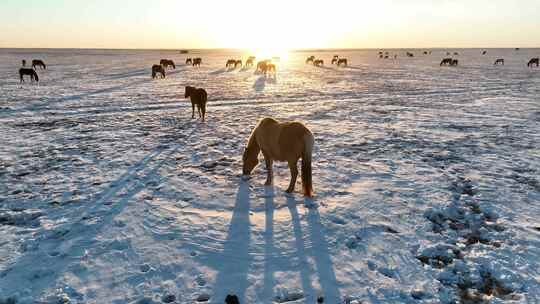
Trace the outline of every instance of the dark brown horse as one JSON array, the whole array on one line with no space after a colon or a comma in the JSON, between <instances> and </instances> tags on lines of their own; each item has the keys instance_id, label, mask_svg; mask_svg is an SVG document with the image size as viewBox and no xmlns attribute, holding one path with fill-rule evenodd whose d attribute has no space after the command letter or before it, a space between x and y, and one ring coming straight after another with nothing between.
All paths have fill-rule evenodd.
<instances>
[{"instance_id":1,"label":"dark brown horse","mask_svg":"<svg viewBox=\"0 0 540 304\"><path fill-rule=\"evenodd\" d=\"M32 61L32 66L35 70L36 66L39 66L41 68L46 69L46 65L45 64L42 60L35 59L33 60Z\"/></svg>"},{"instance_id":2,"label":"dark brown horse","mask_svg":"<svg viewBox=\"0 0 540 304\"><path fill-rule=\"evenodd\" d=\"M406 52L407 57L414 57L414 54L410 52Z\"/></svg>"},{"instance_id":3,"label":"dark brown horse","mask_svg":"<svg viewBox=\"0 0 540 304\"><path fill-rule=\"evenodd\" d=\"M316 66L322 66L324 65L324 61L321 59L317 59L313 61L313 65Z\"/></svg>"},{"instance_id":4,"label":"dark brown horse","mask_svg":"<svg viewBox=\"0 0 540 304\"><path fill-rule=\"evenodd\" d=\"M451 65L453 60L452 58L445 58L441 61L440 66L447 65Z\"/></svg>"},{"instance_id":5,"label":"dark brown horse","mask_svg":"<svg viewBox=\"0 0 540 304\"><path fill-rule=\"evenodd\" d=\"M162 65L165 69L169 67L170 66L172 66L174 70L176 68L175 64L173 60L165 59L161 59L160 61L160 65Z\"/></svg>"},{"instance_id":6,"label":"dark brown horse","mask_svg":"<svg viewBox=\"0 0 540 304\"><path fill-rule=\"evenodd\" d=\"M311 63L313 63L315 59L315 56L309 56L306 60L305 62L306 64Z\"/></svg>"},{"instance_id":7,"label":"dark brown horse","mask_svg":"<svg viewBox=\"0 0 540 304\"><path fill-rule=\"evenodd\" d=\"M348 60L346 58L342 58L338 60L337 65L338 66L345 65L343 66L348 66Z\"/></svg>"},{"instance_id":8,"label":"dark brown horse","mask_svg":"<svg viewBox=\"0 0 540 304\"><path fill-rule=\"evenodd\" d=\"M166 76L165 70L162 65L157 65L157 64L152 66L152 78L154 79L156 78L158 73L161 74L161 78L165 78Z\"/></svg>"},{"instance_id":9,"label":"dark brown horse","mask_svg":"<svg viewBox=\"0 0 540 304\"><path fill-rule=\"evenodd\" d=\"M190 98L192 105L192 118L195 118L195 106L197 106L199 117L202 118L202 121L206 120L205 119L206 108L207 98L207 93L204 89L200 88L190 87L192 86L186 86L185 89L185 98Z\"/></svg>"},{"instance_id":10,"label":"dark brown horse","mask_svg":"<svg viewBox=\"0 0 540 304\"><path fill-rule=\"evenodd\" d=\"M236 62L236 60L234 59L228 59L226 63L226 68L233 67L235 66Z\"/></svg>"},{"instance_id":11,"label":"dark brown horse","mask_svg":"<svg viewBox=\"0 0 540 304\"><path fill-rule=\"evenodd\" d=\"M188 64L192 64L192 58L187 58L185 62L186 66Z\"/></svg>"},{"instance_id":12,"label":"dark brown horse","mask_svg":"<svg viewBox=\"0 0 540 304\"><path fill-rule=\"evenodd\" d=\"M236 60L234 67L235 67L235 68L239 66L242 67L243 64L242 60Z\"/></svg>"},{"instance_id":13,"label":"dark brown horse","mask_svg":"<svg viewBox=\"0 0 540 304\"><path fill-rule=\"evenodd\" d=\"M21 83L24 82L24 75L29 75L31 79L32 83L35 79L36 82L39 82L39 78L35 70L34 69L26 68L21 68L20 70L19 68L20 81Z\"/></svg>"},{"instance_id":14,"label":"dark brown horse","mask_svg":"<svg viewBox=\"0 0 540 304\"><path fill-rule=\"evenodd\" d=\"M505 63L504 59L497 59L494 64L495 65L500 65L498 64L504 65Z\"/></svg>"},{"instance_id":15,"label":"dark brown horse","mask_svg":"<svg viewBox=\"0 0 540 304\"><path fill-rule=\"evenodd\" d=\"M200 58L194 58L193 61L192 66L196 66L200 67L201 63L202 63L202 59Z\"/></svg>"},{"instance_id":16,"label":"dark brown horse","mask_svg":"<svg viewBox=\"0 0 540 304\"><path fill-rule=\"evenodd\" d=\"M539 68L540 63L540 59L538 58L533 58L528 62L527 66L529 67L533 67L535 64L537 68L538 66Z\"/></svg>"}]
</instances>

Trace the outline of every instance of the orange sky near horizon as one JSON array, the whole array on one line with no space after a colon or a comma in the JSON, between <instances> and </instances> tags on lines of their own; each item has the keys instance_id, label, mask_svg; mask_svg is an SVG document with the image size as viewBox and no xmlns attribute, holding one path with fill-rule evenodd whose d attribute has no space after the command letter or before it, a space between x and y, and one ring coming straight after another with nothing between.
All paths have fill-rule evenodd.
<instances>
[{"instance_id":1,"label":"orange sky near horizon","mask_svg":"<svg viewBox=\"0 0 540 304\"><path fill-rule=\"evenodd\" d=\"M97 0L92 1L72 0L3 0L0 4L0 47L47 48L134 48L155 49L205 48L287 49L308 48L403 48L454 47L540 47L540 19L535 15L540 9L540 1L532 0L517 1L487 0L468 1L462 0L357 1L339 0L330 1L284 0L262 1L235 0L223 1L200 0L196 2L169 0L119 0L115 1Z\"/></svg>"}]
</instances>

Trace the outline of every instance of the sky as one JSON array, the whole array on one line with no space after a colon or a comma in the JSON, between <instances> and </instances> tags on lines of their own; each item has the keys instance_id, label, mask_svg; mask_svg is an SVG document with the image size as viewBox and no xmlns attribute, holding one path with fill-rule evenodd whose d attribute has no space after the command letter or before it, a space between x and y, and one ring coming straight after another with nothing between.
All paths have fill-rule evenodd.
<instances>
[{"instance_id":1,"label":"sky","mask_svg":"<svg viewBox=\"0 0 540 304\"><path fill-rule=\"evenodd\" d=\"M439 47L540 47L540 0L320 0L275 0L269 1L247 0L199 0L195 1L157 0L0 0L0 47L43 48L133 48L156 49L207 48L272 48L287 49L310 48L416 48Z\"/></svg>"}]
</instances>

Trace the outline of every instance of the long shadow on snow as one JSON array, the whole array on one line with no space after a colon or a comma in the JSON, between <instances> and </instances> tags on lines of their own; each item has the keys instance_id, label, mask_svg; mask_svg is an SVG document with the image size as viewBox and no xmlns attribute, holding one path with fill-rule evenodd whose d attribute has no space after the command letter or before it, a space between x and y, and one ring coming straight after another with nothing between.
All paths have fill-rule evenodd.
<instances>
[{"instance_id":1,"label":"long shadow on snow","mask_svg":"<svg viewBox=\"0 0 540 304\"><path fill-rule=\"evenodd\" d=\"M227 236L222 253L222 257L234 257L234 261L225 259L219 264L219 268L214 285L214 289L212 295L213 299L212 303L222 303L228 293L237 295L241 303L247 303L245 299L245 293L248 286L247 276L251 260L249 252L250 235L251 231L249 214L250 202L250 193L249 184L241 180L237 193L236 200Z\"/></svg>"},{"instance_id":2,"label":"long shadow on snow","mask_svg":"<svg viewBox=\"0 0 540 304\"><path fill-rule=\"evenodd\" d=\"M142 170L147 169L147 165L169 148L160 145L137 163L129 168L126 172L115 181L111 183L109 188L97 195L95 200L86 211L80 211L81 217L56 228L54 230L44 229L36 234L33 239L54 242L56 244L49 244L53 249L64 248L62 255L49 257L43 248L39 247L18 258L16 262L0 273L0 285L9 290L16 290L21 286L21 273L27 276L25 282L36 297L46 289L54 287L58 279L62 277L67 267L81 261L81 257L85 251L96 247L95 237L106 227L111 225L115 217L123 211L133 197L146 187L145 180L149 180L155 176L166 160L178 150L179 146L169 150L164 158L158 161L154 167L147 171L143 178L136 179ZM103 211L103 205L107 202L114 202L109 210ZM37 269L37 273L29 273L28 269ZM117 201L112 201L119 192L120 194ZM93 224L85 223L89 218Z\"/></svg>"}]
</instances>

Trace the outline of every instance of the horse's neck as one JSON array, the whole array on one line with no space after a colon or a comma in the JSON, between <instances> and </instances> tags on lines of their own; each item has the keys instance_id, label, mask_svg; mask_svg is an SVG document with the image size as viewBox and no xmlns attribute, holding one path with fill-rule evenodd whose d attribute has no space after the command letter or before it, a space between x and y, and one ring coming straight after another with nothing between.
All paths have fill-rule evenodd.
<instances>
[{"instance_id":1,"label":"horse's neck","mask_svg":"<svg viewBox=\"0 0 540 304\"><path fill-rule=\"evenodd\" d=\"M257 144L256 133L256 128L254 132L253 131L247 145L248 152L249 151L257 156L258 155L260 151L260 147L258 143Z\"/></svg>"}]
</instances>

